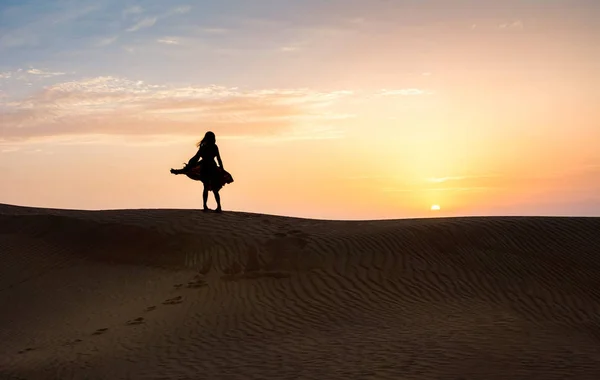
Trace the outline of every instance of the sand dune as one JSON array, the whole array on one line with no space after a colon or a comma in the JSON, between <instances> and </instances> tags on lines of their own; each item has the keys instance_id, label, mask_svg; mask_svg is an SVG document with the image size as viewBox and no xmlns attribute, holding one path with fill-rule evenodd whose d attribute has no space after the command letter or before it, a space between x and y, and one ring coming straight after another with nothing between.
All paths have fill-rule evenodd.
<instances>
[{"instance_id":1,"label":"sand dune","mask_svg":"<svg viewBox=\"0 0 600 380\"><path fill-rule=\"evenodd\" d=\"M28 208L0 204L0 379L488 379L600 379L600 218L471 218L351 222L311 220L242 213L205 214L194 210L145 210L79 211Z\"/></svg>"}]
</instances>

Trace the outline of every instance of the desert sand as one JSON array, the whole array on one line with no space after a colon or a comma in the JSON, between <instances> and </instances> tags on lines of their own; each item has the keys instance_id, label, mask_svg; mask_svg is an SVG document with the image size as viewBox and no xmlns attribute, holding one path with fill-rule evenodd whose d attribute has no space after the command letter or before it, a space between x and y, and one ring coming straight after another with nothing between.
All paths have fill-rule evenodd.
<instances>
[{"instance_id":1,"label":"desert sand","mask_svg":"<svg viewBox=\"0 0 600 380\"><path fill-rule=\"evenodd\" d=\"M415 219L376 221L325 221L234 212L206 214L196 210L163 209L88 211L45 209L0 205L0 379L483 379L600 379L600 218L499 217Z\"/></svg>"}]
</instances>

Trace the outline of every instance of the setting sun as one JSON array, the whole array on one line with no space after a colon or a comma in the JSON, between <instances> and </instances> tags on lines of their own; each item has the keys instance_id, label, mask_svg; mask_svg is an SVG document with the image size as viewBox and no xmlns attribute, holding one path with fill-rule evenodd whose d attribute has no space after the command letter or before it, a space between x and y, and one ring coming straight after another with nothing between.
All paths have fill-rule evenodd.
<instances>
[{"instance_id":1,"label":"setting sun","mask_svg":"<svg viewBox=\"0 0 600 380\"><path fill-rule=\"evenodd\" d=\"M441 209L439 205L435 204L431 206L431 210L434 211L439 211Z\"/></svg>"}]
</instances>

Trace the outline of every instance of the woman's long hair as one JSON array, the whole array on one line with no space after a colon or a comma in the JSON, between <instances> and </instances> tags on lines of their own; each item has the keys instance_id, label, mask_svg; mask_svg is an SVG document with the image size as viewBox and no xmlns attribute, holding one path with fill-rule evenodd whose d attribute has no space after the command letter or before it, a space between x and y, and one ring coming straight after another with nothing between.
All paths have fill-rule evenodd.
<instances>
[{"instance_id":1,"label":"woman's long hair","mask_svg":"<svg viewBox=\"0 0 600 380\"><path fill-rule=\"evenodd\" d=\"M216 144L216 137L214 133L210 131L207 131L203 139L196 144L199 148L206 145L211 144Z\"/></svg>"}]
</instances>

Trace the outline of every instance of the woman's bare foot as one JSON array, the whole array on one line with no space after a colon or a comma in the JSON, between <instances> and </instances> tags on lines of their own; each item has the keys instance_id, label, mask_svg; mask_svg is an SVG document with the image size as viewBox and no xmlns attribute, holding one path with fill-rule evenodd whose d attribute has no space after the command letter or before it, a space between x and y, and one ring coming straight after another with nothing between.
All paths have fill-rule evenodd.
<instances>
[{"instance_id":1,"label":"woman's bare foot","mask_svg":"<svg viewBox=\"0 0 600 380\"><path fill-rule=\"evenodd\" d=\"M222 212L222 210L220 206L216 208L215 211L215 212L220 213Z\"/></svg>"},{"instance_id":2,"label":"woman's bare foot","mask_svg":"<svg viewBox=\"0 0 600 380\"><path fill-rule=\"evenodd\" d=\"M206 207L204 207L203 210L203 212L208 212L212 211L210 208Z\"/></svg>"}]
</instances>

